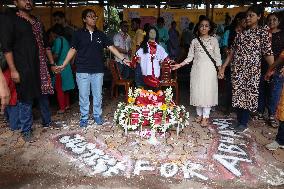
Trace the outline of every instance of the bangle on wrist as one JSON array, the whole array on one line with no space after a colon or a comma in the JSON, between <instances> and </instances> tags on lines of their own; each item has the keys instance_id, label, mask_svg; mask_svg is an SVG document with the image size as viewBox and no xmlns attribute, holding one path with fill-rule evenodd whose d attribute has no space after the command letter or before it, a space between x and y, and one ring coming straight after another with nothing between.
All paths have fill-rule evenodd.
<instances>
[{"instance_id":1,"label":"bangle on wrist","mask_svg":"<svg viewBox=\"0 0 284 189\"><path fill-rule=\"evenodd\" d=\"M51 63L50 62L49 66L53 67L51 66L56 66L56 64L54 62L53 64Z\"/></svg>"},{"instance_id":2,"label":"bangle on wrist","mask_svg":"<svg viewBox=\"0 0 284 189\"><path fill-rule=\"evenodd\" d=\"M122 61L123 63L126 58L123 58Z\"/></svg>"}]
</instances>

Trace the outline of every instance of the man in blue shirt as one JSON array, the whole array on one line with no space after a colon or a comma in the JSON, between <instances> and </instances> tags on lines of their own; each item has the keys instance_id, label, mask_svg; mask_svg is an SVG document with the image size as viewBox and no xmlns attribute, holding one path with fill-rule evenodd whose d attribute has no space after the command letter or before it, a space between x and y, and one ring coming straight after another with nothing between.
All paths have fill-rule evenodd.
<instances>
[{"instance_id":1,"label":"man in blue shirt","mask_svg":"<svg viewBox=\"0 0 284 189\"><path fill-rule=\"evenodd\" d=\"M76 73L76 79L79 90L79 101L81 117L80 120L80 127L86 127L88 123L89 106L90 84L91 88L93 97L93 114L95 122L99 125L103 125L103 121L101 116L102 112L102 90L104 70L104 63L103 58L104 52L104 48L107 48L117 57L125 64L129 65L130 61L125 58L113 45L112 40L108 39L106 35L101 31L96 28L96 23L97 17L93 9L87 9L82 12L82 19L85 27L79 30L74 33L70 49L65 60L62 65L57 67L57 71L62 71L65 67L72 59L77 53L75 63L77 68Z\"/></svg>"}]
</instances>

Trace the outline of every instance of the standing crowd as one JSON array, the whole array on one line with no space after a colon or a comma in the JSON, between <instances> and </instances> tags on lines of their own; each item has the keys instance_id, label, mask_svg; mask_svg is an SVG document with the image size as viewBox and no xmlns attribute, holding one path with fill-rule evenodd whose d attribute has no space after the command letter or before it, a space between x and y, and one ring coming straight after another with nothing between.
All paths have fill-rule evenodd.
<instances>
[{"instance_id":1,"label":"standing crowd","mask_svg":"<svg viewBox=\"0 0 284 189\"><path fill-rule=\"evenodd\" d=\"M96 25L97 15L92 9L86 9L82 13L83 28L77 29L67 24L64 12L55 12L53 16L55 24L46 33L41 21L30 13L33 8L32 0L14 0L16 9L8 9L5 13L0 15L1 26L0 33L1 54L0 93L2 107L10 126L11 130L21 130L24 140L32 141L33 109L34 99L38 102L41 113L43 127L61 127L52 121L49 106L49 95L56 93L59 108L57 113L61 114L70 108L70 90L78 88L80 111L80 127L88 126L90 99L91 92L93 97L93 119L98 125L102 125L104 121L102 117L102 91L104 72L104 49L108 49L115 57L117 67L123 79L134 79L137 87L142 87L154 90L159 86L161 64L171 64L171 69L175 70L192 63L190 74L190 105L195 106L197 115L195 121L204 127L208 125L212 107L218 105L218 96L223 92L226 112L235 111L237 115L237 123L234 128L237 132L247 132L250 117L257 119L264 119L266 107L268 111L268 122L273 127L280 127L275 141L266 147L272 151L280 147L284 148L284 93L282 88L284 79L283 61L284 57L284 48L283 13L270 13L265 19L263 6L253 5L245 12L238 12L231 23L230 15L226 15L225 24L217 26L205 16L200 16L197 24L190 23L181 35L176 28L178 23L173 21L169 30L165 27L165 18L159 17L156 25L146 24L142 28L140 18L132 18L131 23L132 35L129 34L127 21L120 22L120 31L110 40L104 32L97 29ZM224 82L224 88L220 91L220 82Z\"/></svg>"}]
</instances>

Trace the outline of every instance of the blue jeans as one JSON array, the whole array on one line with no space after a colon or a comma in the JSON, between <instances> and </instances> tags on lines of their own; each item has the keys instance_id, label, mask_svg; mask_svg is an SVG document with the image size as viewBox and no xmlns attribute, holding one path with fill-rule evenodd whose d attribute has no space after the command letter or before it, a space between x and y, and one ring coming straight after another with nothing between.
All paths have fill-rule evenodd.
<instances>
[{"instance_id":1,"label":"blue jeans","mask_svg":"<svg viewBox=\"0 0 284 189\"><path fill-rule=\"evenodd\" d=\"M140 64L137 64L135 71L135 79L136 87L144 87L144 85L142 73L141 69Z\"/></svg>"},{"instance_id":2,"label":"blue jeans","mask_svg":"<svg viewBox=\"0 0 284 189\"><path fill-rule=\"evenodd\" d=\"M276 138L277 143L281 145L284 145L284 122L283 121L279 121L279 125L278 132Z\"/></svg>"},{"instance_id":3,"label":"blue jeans","mask_svg":"<svg viewBox=\"0 0 284 189\"><path fill-rule=\"evenodd\" d=\"M249 115L250 111L246 109L238 108L237 109L237 117L238 125L240 125L247 126L249 119Z\"/></svg>"},{"instance_id":4,"label":"blue jeans","mask_svg":"<svg viewBox=\"0 0 284 189\"><path fill-rule=\"evenodd\" d=\"M276 111L277 106L281 96L281 93L284 80L284 77L281 76L280 73L275 73L272 80L270 87L270 94L269 98L268 111L270 116L274 116Z\"/></svg>"},{"instance_id":5,"label":"blue jeans","mask_svg":"<svg viewBox=\"0 0 284 189\"><path fill-rule=\"evenodd\" d=\"M90 94L90 85L91 87L93 98L93 117L97 117L101 116L102 112L102 94L103 78L104 74L102 73L76 73L76 79L79 91L79 101L81 117L81 120L87 120L88 118L90 102L89 98Z\"/></svg>"},{"instance_id":6,"label":"blue jeans","mask_svg":"<svg viewBox=\"0 0 284 189\"><path fill-rule=\"evenodd\" d=\"M30 101L20 101L18 102L19 114L19 127L21 128L23 133L28 132L30 132L32 127L33 121L32 108L33 104L33 100L28 100ZM38 99L40 109L42 118L42 122L43 126L49 126L49 125L51 122L51 114L49 108L49 104L48 95L41 95Z\"/></svg>"},{"instance_id":7,"label":"blue jeans","mask_svg":"<svg viewBox=\"0 0 284 189\"><path fill-rule=\"evenodd\" d=\"M119 62L117 62L117 65L121 75L122 79L128 79L130 74L130 69L127 65L123 64L122 64Z\"/></svg>"},{"instance_id":8,"label":"blue jeans","mask_svg":"<svg viewBox=\"0 0 284 189\"><path fill-rule=\"evenodd\" d=\"M5 110L6 116L9 122L10 129L13 130L18 130L22 128L19 125L19 111L18 104L16 105L10 106L12 105L7 106Z\"/></svg>"},{"instance_id":9,"label":"blue jeans","mask_svg":"<svg viewBox=\"0 0 284 189\"><path fill-rule=\"evenodd\" d=\"M265 82L264 75L261 75L259 86L259 90L258 105L257 111L262 114L265 112L265 108L267 107L269 96L269 85L266 80Z\"/></svg>"}]
</instances>

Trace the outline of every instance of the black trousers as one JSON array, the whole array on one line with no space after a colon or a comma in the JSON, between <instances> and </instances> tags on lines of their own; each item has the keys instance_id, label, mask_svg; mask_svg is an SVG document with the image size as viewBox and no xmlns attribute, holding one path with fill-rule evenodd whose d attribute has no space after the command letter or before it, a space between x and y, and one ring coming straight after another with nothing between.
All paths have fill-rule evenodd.
<instances>
[{"instance_id":1,"label":"black trousers","mask_svg":"<svg viewBox=\"0 0 284 189\"><path fill-rule=\"evenodd\" d=\"M279 121L279 125L278 132L276 136L276 142L281 145L284 145L284 121Z\"/></svg>"}]
</instances>

